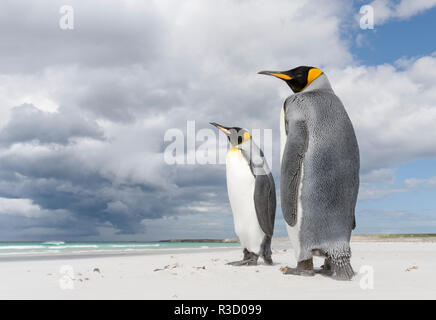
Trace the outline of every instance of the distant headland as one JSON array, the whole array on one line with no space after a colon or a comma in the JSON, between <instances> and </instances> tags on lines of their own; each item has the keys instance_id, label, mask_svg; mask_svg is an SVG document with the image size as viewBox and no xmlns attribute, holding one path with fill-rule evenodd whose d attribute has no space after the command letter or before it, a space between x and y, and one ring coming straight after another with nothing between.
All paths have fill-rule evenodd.
<instances>
[{"instance_id":1,"label":"distant headland","mask_svg":"<svg viewBox=\"0 0 436 320\"><path fill-rule=\"evenodd\" d=\"M379 241L386 242L396 241L407 242L425 241L436 242L436 233L425 233L419 234L383 234L351 235L351 241L354 242ZM184 243L204 243L237 243L240 241L236 238L228 238L224 239L175 239L161 240L157 242ZM272 241L288 241L288 237L274 237Z\"/></svg>"},{"instance_id":2,"label":"distant headland","mask_svg":"<svg viewBox=\"0 0 436 320\"><path fill-rule=\"evenodd\" d=\"M197 242L218 243L235 243L239 242L239 240L234 238L229 238L227 239L180 239L162 240L158 241L161 242L192 242L199 243Z\"/></svg>"}]
</instances>

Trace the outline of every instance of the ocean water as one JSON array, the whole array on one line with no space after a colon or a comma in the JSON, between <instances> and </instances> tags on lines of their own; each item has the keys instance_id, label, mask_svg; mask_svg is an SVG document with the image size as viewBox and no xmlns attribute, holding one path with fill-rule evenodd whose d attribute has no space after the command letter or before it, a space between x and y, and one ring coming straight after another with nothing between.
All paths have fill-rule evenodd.
<instances>
[{"instance_id":1,"label":"ocean water","mask_svg":"<svg viewBox=\"0 0 436 320\"><path fill-rule=\"evenodd\" d=\"M145 252L149 250L181 249L188 248L196 248L200 249L224 247L240 247L239 243L196 242L74 242L52 241L44 242L0 242L0 256L15 256L38 255L53 255L72 254L95 253L117 253L140 252Z\"/></svg>"}]
</instances>

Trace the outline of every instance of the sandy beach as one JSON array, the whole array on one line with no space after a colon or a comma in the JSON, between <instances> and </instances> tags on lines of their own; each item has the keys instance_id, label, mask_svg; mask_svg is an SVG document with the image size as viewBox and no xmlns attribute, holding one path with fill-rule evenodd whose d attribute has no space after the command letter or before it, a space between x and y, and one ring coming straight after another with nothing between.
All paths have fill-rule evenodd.
<instances>
[{"instance_id":1,"label":"sandy beach","mask_svg":"<svg viewBox=\"0 0 436 320\"><path fill-rule=\"evenodd\" d=\"M273 242L273 266L260 265L248 267L234 267L225 265L226 262L239 259L241 255L240 249L230 248L210 248L167 250L159 250L132 255L110 255L0 258L0 299L436 299L436 242L352 242L353 253L352 264L357 274L354 280L345 282L333 280L320 275L309 278L283 275L279 270L284 265L294 266L295 262L289 242ZM322 263L321 259L315 258L315 266L319 267ZM368 280L373 270L373 289Z\"/></svg>"}]
</instances>

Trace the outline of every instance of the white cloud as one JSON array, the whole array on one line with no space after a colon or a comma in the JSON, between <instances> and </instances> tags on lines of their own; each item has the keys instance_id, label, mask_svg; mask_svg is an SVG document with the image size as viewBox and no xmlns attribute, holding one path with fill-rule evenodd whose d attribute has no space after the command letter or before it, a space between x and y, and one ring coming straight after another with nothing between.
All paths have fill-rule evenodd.
<instances>
[{"instance_id":1,"label":"white cloud","mask_svg":"<svg viewBox=\"0 0 436 320\"><path fill-rule=\"evenodd\" d=\"M394 65L387 64L371 67L360 66L333 70L328 74L335 90L344 103L354 124L360 148L362 173L366 174L373 169L390 168L394 165L424 157L436 157L436 132L433 127L436 120L436 79L432 76L436 71L436 55L419 58L404 69L396 69Z\"/></svg>"},{"instance_id":2,"label":"white cloud","mask_svg":"<svg viewBox=\"0 0 436 320\"><path fill-rule=\"evenodd\" d=\"M391 184L394 182L395 170L392 168L381 168L379 169L375 169L363 174L361 174L360 178L360 182L363 183L376 183L387 184Z\"/></svg>"},{"instance_id":3,"label":"white cloud","mask_svg":"<svg viewBox=\"0 0 436 320\"><path fill-rule=\"evenodd\" d=\"M405 180L405 184L408 188L413 189L418 189L416 188L422 189L420 188L427 189L432 189L436 188L436 177L431 177L426 179L422 179L410 178Z\"/></svg>"},{"instance_id":4,"label":"white cloud","mask_svg":"<svg viewBox=\"0 0 436 320\"><path fill-rule=\"evenodd\" d=\"M6 198L0 197L0 215L7 215L22 216L30 218L37 218L48 217L56 215L57 218L68 215L68 212L65 210L46 210L37 205L35 205L31 199L18 199Z\"/></svg>"},{"instance_id":5,"label":"white cloud","mask_svg":"<svg viewBox=\"0 0 436 320\"><path fill-rule=\"evenodd\" d=\"M407 188L394 187L390 186L375 186L370 184L362 183L360 185L358 197L359 200L371 200L380 199L392 194L399 193L403 193L409 191Z\"/></svg>"},{"instance_id":6,"label":"white cloud","mask_svg":"<svg viewBox=\"0 0 436 320\"><path fill-rule=\"evenodd\" d=\"M387 0L376 0L369 3L374 9L374 13L375 23L379 25L385 23L391 19L406 19L423 12L427 10L436 6L436 0L403 0L399 1Z\"/></svg>"},{"instance_id":7,"label":"white cloud","mask_svg":"<svg viewBox=\"0 0 436 320\"><path fill-rule=\"evenodd\" d=\"M436 177L430 177L425 179L409 178L404 180L401 186L394 186L393 181L388 183L377 183L379 184L369 183L365 182L361 183L359 193L359 200L367 200L380 199L386 196L397 193L404 193L411 192L416 190L429 189L436 189Z\"/></svg>"}]
</instances>

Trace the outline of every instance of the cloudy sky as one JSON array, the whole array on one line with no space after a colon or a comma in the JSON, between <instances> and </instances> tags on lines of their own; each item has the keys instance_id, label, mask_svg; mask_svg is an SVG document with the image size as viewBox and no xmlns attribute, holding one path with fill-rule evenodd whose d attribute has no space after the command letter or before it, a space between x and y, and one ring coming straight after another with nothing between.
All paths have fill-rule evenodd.
<instances>
[{"instance_id":1,"label":"cloudy sky","mask_svg":"<svg viewBox=\"0 0 436 320\"><path fill-rule=\"evenodd\" d=\"M169 165L164 161L165 133L174 128L186 132L187 121L195 121L196 129L208 128L210 121L253 129L272 129L272 170L279 182L279 115L282 102L291 92L285 84L257 74L261 69L285 70L301 65L317 66L324 70L345 106L355 127L361 153L361 185L357 210L357 233L436 232L436 51L433 32L436 28L436 0L366 1L288 1L226 0L220 1L186 0L132 1L12 0L3 2L0 14L0 161L0 240L153 240L173 238L221 238L234 236L232 217L226 191L224 164ZM360 29L360 7L368 4L374 8L375 29ZM59 27L62 5L70 5L74 11L74 30ZM284 220L278 206L275 235L285 236Z\"/></svg>"}]
</instances>

